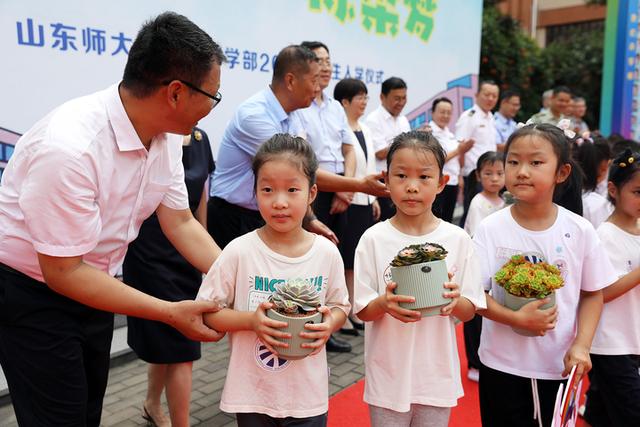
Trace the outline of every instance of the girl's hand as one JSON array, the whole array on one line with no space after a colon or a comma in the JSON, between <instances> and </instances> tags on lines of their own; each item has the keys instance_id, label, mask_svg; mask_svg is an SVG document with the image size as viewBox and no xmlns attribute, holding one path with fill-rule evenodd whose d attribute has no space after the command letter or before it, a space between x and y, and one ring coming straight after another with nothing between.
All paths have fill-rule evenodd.
<instances>
[{"instance_id":1,"label":"girl's hand","mask_svg":"<svg viewBox=\"0 0 640 427\"><path fill-rule=\"evenodd\" d=\"M523 306L516 312L517 318L517 327L523 328L532 331L537 332L540 336L544 336L548 330L554 329L557 321L558 313L557 305L551 308L542 310L540 307L549 302L550 298L548 297L538 301L534 301Z\"/></svg>"},{"instance_id":2,"label":"girl's hand","mask_svg":"<svg viewBox=\"0 0 640 427\"><path fill-rule=\"evenodd\" d=\"M266 316L266 310L272 308L273 304L269 302L263 302L258 307L254 313L251 324L253 330L258 336L258 337L268 349L271 353L278 354L276 347L287 348L288 344L278 340L275 338L291 338L291 334L279 330L279 328L283 328L287 326L286 322L274 320Z\"/></svg>"},{"instance_id":3,"label":"girl's hand","mask_svg":"<svg viewBox=\"0 0 640 427\"><path fill-rule=\"evenodd\" d=\"M334 328L334 318L330 309L326 306L322 306L317 310L322 313L323 317L322 323L313 324L308 322L304 328L312 332L304 331L300 332L300 337L310 339L314 339L314 341L310 343L303 343L300 345L304 348L312 348L315 350L309 355L314 355L320 352L325 345L328 339L329 339Z\"/></svg>"},{"instance_id":4,"label":"girl's hand","mask_svg":"<svg viewBox=\"0 0 640 427\"><path fill-rule=\"evenodd\" d=\"M393 317L401 321L406 323L419 321L421 318L421 313L417 311L402 308L398 303L402 302L411 303L415 302L415 298L410 296L400 295L393 294L393 290L398 286L395 282L391 282L387 285L385 294L382 295L382 304L384 311Z\"/></svg>"},{"instance_id":5,"label":"girl's hand","mask_svg":"<svg viewBox=\"0 0 640 427\"><path fill-rule=\"evenodd\" d=\"M459 285L453 282L445 282L443 286L451 291L447 292L443 292L443 297L452 299L450 303L445 306L441 308L441 316L447 316L451 315L453 311L456 306L461 295L459 289ZM451 273L450 276L451 279Z\"/></svg>"},{"instance_id":6,"label":"girl's hand","mask_svg":"<svg viewBox=\"0 0 640 427\"><path fill-rule=\"evenodd\" d=\"M577 365L576 372L577 381L580 381L583 375L587 374L591 369L592 365L589 354L589 350L590 349L578 344L573 344L569 349L563 359L564 365L564 370L562 375L567 377L570 373L574 365Z\"/></svg>"}]
</instances>

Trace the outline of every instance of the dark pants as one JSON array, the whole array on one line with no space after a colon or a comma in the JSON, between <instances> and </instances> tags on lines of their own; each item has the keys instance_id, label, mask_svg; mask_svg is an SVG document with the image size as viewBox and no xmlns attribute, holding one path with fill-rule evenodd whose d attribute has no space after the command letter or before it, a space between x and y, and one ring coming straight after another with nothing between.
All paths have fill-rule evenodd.
<instances>
[{"instance_id":1,"label":"dark pants","mask_svg":"<svg viewBox=\"0 0 640 427\"><path fill-rule=\"evenodd\" d=\"M43 283L28 277L5 266L0 265L0 363L5 374L18 423L22 426L99 426L103 399L107 383L110 357L110 348L113 331L113 314L91 308L74 301L52 291Z\"/></svg>"},{"instance_id":2,"label":"dark pants","mask_svg":"<svg viewBox=\"0 0 640 427\"><path fill-rule=\"evenodd\" d=\"M234 239L259 228L265 224L259 212L255 211L231 204L219 197L213 197L209 199L207 209L207 223L209 233L220 248L223 248Z\"/></svg>"},{"instance_id":3,"label":"dark pants","mask_svg":"<svg viewBox=\"0 0 640 427\"><path fill-rule=\"evenodd\" d=\"M327 423L327 413L318 416L303 418L285 417L287 418L277 418L271 417L265 414L253 413L237 413L236 418L238 427L325 427Z\"/></svg>"},{"instance_id":4,"label":"dark pants","mask_svg":"<svg viewBox=\"0 0 640 427\"><path fill-rule=\"evenodd\" d=\"M388 197L380 197L376 200L378 200L380 207L381 212L379 221L381 222L391 218L396 214L396 208L392 200Z\"/></svg>"},{"instance_id":5,"label":"dark pants","mask_svg":"<svg viewBox=\"0 0 640 427\"><path fill-rule=\"evenodd\" d=\"M458 185L446 185L441 193L437 195L432 206L432 211L434 215L450 223L452 223L455 207L457 200L458 189L459 189Z\"/></svg>"},{"instance_id":6,"label":"dark pants","mask_svg":"<svg viewBox=\"0 0 640 427\"><path fill-rule=\"evenodd\" d=\"M590 387L587 393L586 408L584 418L592 427L617 426L640 426L640 355L599 355L591 354L592 369L589 373Z\"/></svg>"},{"instance_id":7,"label":"dark pants","mask_svg":"<svg viewBox=\"0 0 640 427\"><path fill-rule=\"evenodd\" d=\"M335 193L331 192L325 192L319 191L313 205L313 211L317 218L334 232L340 241L343 239L344 232L347 226L347 211L336 214L329 214Z\"/></svg>"},{"instance_id":8,"label":"dark pants","mask_svg":"<svg viewBox=\"0 0 640 427\"><path fill-rule=\"evenodd\" d=\"M480 182L477 179L475 175L477 171L473 170L468 176L464 177L463 202L463 214L460 221L460 227L464 228L464 224L467 216L469 207L472 200L475 195L482 191L482 187Z\"/></svg>"},{"instance_id":9,"label":"dark pants","mask_svg":"<svg viewBox=\"0 0 640 427\"><path fill-rule=\"evenodd\" d=\"M481 363L478 355L478 351L480 343L480 339L482 328L482 316L476 314L472 319L463 324L464 339L467 358L468 368L480 369Z\"/></svg>"},{"instance_id":10,"label":"dark pants","mask_svg":"<svg viewBox=\"0 0 640 427\"><path fill-rule=\"evenodd\" d=\"M513 375L492 369L486 366L482 365L480 369L479 382L479 391L482 427L538 427L538 421L533 419L533 397L531 379ZM547 427L551 425L559 385L567 382L562 380L537 380L538 393L542 417L542 426ZM517 351L517 349L505 349L505 351Z\"/></svg>"}]
</instances>

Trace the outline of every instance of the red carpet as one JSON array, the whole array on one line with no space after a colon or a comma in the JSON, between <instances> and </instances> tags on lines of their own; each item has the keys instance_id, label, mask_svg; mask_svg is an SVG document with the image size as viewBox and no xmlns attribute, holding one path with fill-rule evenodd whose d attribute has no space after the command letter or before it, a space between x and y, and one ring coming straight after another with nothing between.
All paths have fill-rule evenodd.
<instances>
[{"instance_id":1,"label":"red carpet","mask_svg":"<svg viewBox=\"0 0 640 427\"><path fill-rule=\"evenodd\" d=\"M328 422L328 427L370 427L367 405L363 402L364 380L362 380L330 398ZM462 329L462 325L458 325L457 330L458 345L460 357L462 382L465 394L458 402L458 407L453 407L449 427L481 427L478 393L478 384L467 379L466 357ZM580 418L576 427L584 426ZM583 392L589 387L584 381L583 386Z\"/></svg>"}]
</instances>

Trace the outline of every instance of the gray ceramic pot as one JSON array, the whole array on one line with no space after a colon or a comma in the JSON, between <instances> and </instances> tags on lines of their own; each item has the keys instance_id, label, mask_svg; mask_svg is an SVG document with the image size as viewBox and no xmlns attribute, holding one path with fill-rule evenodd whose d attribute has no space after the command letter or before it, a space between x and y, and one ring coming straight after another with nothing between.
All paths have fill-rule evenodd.
<instances>
[{"instance_id":1,"label":"gray ceramic pot","mask_svg":"<svg viewBox=\"0 0 640 427\"><path fill-rule=\"evenodd\" d=\"M531 302L539 300L536 298L528 298L515 296L505 292L504 306L514 311L518 310L523 306ZM550 299L550 302L541 306L540 309L546 309L551 308L556 305L556 300L555 291L549 295ZM517 333L524 336L534 337L539 335L529 330L511 327Z\"/></svg>"},{"instance_id":2,"label":"gray ceramic pot","mask_svg":"<svg viewBox=\"0 0 640 427\"><path fill-rule=\"evenodd\" d=\"M277 338L281 341L289 344L289 348L282 348L278 347L277 350L281 358L289 360L296 360L304 358L311 353L314 349L301 347L301 343L309 343L315 340L301 338L298 334L305 329L305 324L310 323L316 324L322 322L322 313L318 312L308 316L300 317L291 317L278 312L270 308L266 313L267 317L279 321L287 322L288 326L279 330L292 334L290 339L285 339Z\"/></svg>"},{"instance_id":3,"label":"gray ceramic pot","mask_svg":"<svg viewBox=\"0 0 640 427\"><path fill-rule=\"evenodd\" d=\"M444 259L407 266L395 267L391 267L391 273L393 281L398 285L395 290L395 294L411 296L415 297L415 303L400 303L401 307L422 312L422 317L439 315L442 307L450 302L451 298L444 298L443 293L447 291L442 285L448 281L447 265Z\"/></svg>"}]
</instances>

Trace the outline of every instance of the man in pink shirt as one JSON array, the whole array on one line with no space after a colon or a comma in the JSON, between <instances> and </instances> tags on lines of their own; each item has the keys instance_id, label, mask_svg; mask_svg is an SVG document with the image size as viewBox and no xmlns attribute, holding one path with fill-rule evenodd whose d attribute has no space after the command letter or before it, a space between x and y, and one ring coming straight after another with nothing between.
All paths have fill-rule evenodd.
<instances>
[{"instance_id":1,"label":"man in pink shirt","mask_svg":"<svg viewBox=\"0 0 640 427\"><path fill-rule=\"evenodd\" d=\"M168 11L145 24L131 47L122 82L100 92L64 103L33 126L19 141L3 175L0 190L0 363L7 379L19 425L99 426L107 379L114 312L166 322L194 340L217 341L221 335L202 324L202 313L216 310L212 303L187 301L172 303L153 298L121 283L113 277L122 262L129 243L136 238L142 221L156 210L164 234L186 259L201 271L207 272L220 250L189 209L182 162L182 138L219 102L220 64L226 59L219 46L203 31L185 17Z\"/></svg>"}]
</instances>

